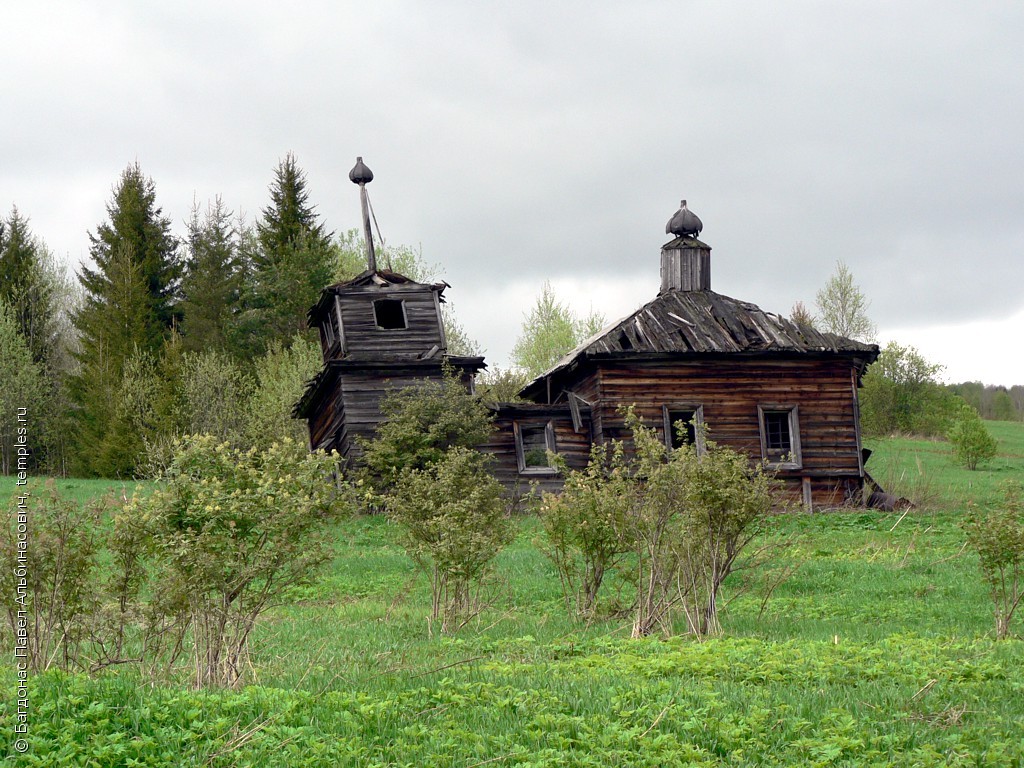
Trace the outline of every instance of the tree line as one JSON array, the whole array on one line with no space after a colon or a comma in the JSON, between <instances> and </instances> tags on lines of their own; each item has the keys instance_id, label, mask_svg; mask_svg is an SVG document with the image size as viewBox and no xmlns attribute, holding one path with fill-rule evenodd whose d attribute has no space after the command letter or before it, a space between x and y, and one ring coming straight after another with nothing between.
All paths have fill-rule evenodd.
<instances>
[{"instance_id":1,"label":"tree line","mask_svg":"<svg viewBox=\"0 0 1024 768\"><path fill-rule=\"evenodd\" d=\"M171 221L158 204L155 185L137 163L127 166L114 186L105 217L89 235L90 263L70 277L16 206L0 225L0 390L0 412L7 421L15 406L29 409L35 470L54 474L117 477L138 475L150 449L176 434L201 431L222 435L244 435L254 442L293 432L283 409L296 385L314 375L319 355L305 324L305 312L346 261L340 245L324 227L308 198L305 174L290 153L275 167L269 202L253 225L249 225L218 197L205 206L194 204L183 238L173 235ZM6 420L2 425L4 470L8 471L11 429Z\"/></svg>"}]
</instances>

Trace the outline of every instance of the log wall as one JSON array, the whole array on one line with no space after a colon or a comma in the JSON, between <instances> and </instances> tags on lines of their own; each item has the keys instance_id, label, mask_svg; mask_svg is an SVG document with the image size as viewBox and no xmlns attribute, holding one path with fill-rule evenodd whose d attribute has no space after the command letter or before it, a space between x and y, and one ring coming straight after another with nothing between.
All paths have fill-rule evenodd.
<instances>
[{"instance_id":1,"label":"log wall","mask_svg":"<svg viewBox=\"0 0 1024 768\"><path fill-rule=\"evenodd\" d=\"M445 345L436 292L428 286L413 284L386 287L369 286L349 289L338 300L345 350L367 358L413 358L423 355L435 346L444 350ZM400 300L404 302L406 327L401 329L382 329L377 326L373 302L383 299Z\"/></svg>"},{"instance_id":2,"label":"log wall","mask_svg":"<svg viewBox=\"0 0 1024 768\"><path fill-rule=\"evenodd\" d=\"M588 464L591 442L589 411L583 412L583 426L580 432L575 431L569 405L498 404L495 408L495 430L490 439L481 449L495 458L490 469L509 494L517 498L529 493L532 487L542 491L556 492L561 490L564 479L562 475L552 472L520 472L517 458L514 423L540 425L550 422L553 428L556 452L563 458L570 469L582 469Z\"/></svg>"},{"instance_id":3,"label":"log wall","mask_svg":"<svg viewBox=\"0 0 1024 768\"><path fill-rule=\"evenodd\" d=\"M593 417L595 440L600 441L624 435L624 422L618 407L634 403L645 422L655 426L664 437L663 406L675 403L701 404L711 440L761 459L761 445L758 404L798 405L802 467L777 473L795 499L804 500L808 490L814 506L836 505L861 488L863 472L856 415L856 392L851 363L843 360L748 360L704 361L697 363L603 363L593 376L599 380L587 384L599 394Z\"/></svg>"}]
</instances>

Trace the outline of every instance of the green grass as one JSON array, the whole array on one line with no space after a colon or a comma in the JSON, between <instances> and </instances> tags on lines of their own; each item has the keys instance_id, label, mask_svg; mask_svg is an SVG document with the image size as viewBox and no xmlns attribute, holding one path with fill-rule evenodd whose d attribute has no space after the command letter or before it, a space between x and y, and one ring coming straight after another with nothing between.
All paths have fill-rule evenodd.
<instances>
[{"instance_id":1,"label":"green grass","mask_svg":"<svg viewBox=\"0 0 1024 768\"><path fill-rule=\"evenodd\" d=\"M554 572L532 543L540 531L536 520L524 517L517 541L499 556L496 602L458 636L431 634L428 585L398 546L386 518L361 516L338 525L338 554L321 581L299 590L264 619L254 639L255 684L237 692L195 692L176 684L149 685L127 666L92 677L50 673L32 681L31 751L22 759L13 755L11 696L0 701L0 755L10 755L10 765L495 766L1024 765L1024 641L994 642L988 595L959 525L965 496L991 499L1001 480L1024 471L1024 425L989 425L1000 439L1001 455L989 468L972 473L957 468L943 445L900 439L876 443L874 457L909 475L921 466L934 502L897 515L866 511L775 517L772 535L792 542L776 565L797 567L761 607L768 582L735 574L726 584L725 635L702 643L689 638L630 640L627 619L608 617L582 628L566 617ZM103 492L100 483L71 490ZM8 671L2 685L13 691L13 675Z\"/></svg>"},{"instance_id":2,"label":"green grass","mask_svg":"<svg viewBox=\"0 0 1024 768\"><path fill-rule=\"evenodd\" d=\"M998 443L997 456L974 471L967 471L955 461L950 444L945 441L908 438L892 438L865 440L865 445L874 451L866 468L883 487L924 505L960 509L968 502L987 503L998 500L1000 485L1008 480L1024 481L1024 422L985 421L985 425Z\"/></svg>"},{"instance_id":3,"label":"green grass","mask_svg":"<svg viewBox=\"0 0 1024 768\"><path fill-rule=\"evenodd\" d=\"M119 497L124 493L130 497L137 484L135 481L116 481L104 479L62 478L51 478L29 477L25 486L17 486L15 476L0 476L0 499L10 498L15 491L22 492L27 490L32 494L42 493L51 482L62 495L74 500L80 505L104 495L111 493Z\"/></svg>"}]
</instances>

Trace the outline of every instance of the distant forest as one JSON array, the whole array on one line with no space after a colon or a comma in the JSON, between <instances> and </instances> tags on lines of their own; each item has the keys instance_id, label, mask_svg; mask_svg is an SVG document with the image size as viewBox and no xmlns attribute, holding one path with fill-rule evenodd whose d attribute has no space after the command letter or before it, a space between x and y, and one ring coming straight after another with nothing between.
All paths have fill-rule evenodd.
<instances>
[{"instance_id":1,"label":"distant forest","mask_svg":"<svg viewBox=\"0 0 1024 768\"><path fill-rule=\"evenodd\" d=\"M1024 421L1024 385L1015 385L1009 388L1004 386L986 385L978 381L961 383L947 386L949 390L962 398L977 410L983 419L1002 421Z\"/></svg>"}]
</instances>

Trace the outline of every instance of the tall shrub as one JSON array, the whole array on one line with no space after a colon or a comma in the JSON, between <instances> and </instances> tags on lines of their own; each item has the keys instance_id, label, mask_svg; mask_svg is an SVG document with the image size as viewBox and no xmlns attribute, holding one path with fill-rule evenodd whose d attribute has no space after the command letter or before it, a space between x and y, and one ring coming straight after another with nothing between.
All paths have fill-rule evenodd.
<instances>
[{"instance_id":1,"label":"tall shrub","mask_svg":"<svg viewBox=\"0 0 1024 768\"><path fill-rule=\"evenodd\" d=\"M540 507L545 536L541 546L545 554L552 560L559 575L567 607L578 618L588 619L593 616L599 592L606 576L619 566L624 556L633 549L633 543L627 534L627 521L637 498L637 487L625 456L623 442L616 440L605 446L593 446L587 468L566 473L564 488L560 494L544 493Z\"/></svg>"},{"instance_id":2,"label":"tall shrub","mask_svg":"<svg viewBox=\"0 0 1024 768\"><path fill-rule=\"evenodd\" d=\"M1018 481L1004 485L1002 503L974 513L965 525L969 543L977 553L983 577L989 586L994 612L996 636L1001 639L1008 637L1012 618L1024 597L1024 489Z\"/></svg>"},{"instance_id":3,"label":"tall shrub","mask_svg":"<svg viewBox=\"0 0 1024 768\"><path fill-rule=\"evenodd\" d=\"M385 396L381 408L386 420L379 426L376 438L364 445L364 461L377 497L401 531L401 541L412 558L430 576L432 592L431 620L440 619L442 632L453 632L462 626L480 608L479 596L494 557L512 535L501 487L489 470L490 459L475 448L485 442L493 429L489 410L470 393L453 368L445 367L442 380L424 380Z\"/></svg>"},{"instance_id":4,"label":"tall shrub","mask_svg":"<svg viewBox=\"0 0 1024 768\"><path fill-rule=\"evenodd\" d=\"M979 465L995 457L998 447L997 442L988 431L975 408L964 403L955 419L947 435L957 460L971 471L976 470Z\"/></svg>"},{"instance_id":5,"label":"tall shrub","mask_svg":"<svg viewBox=\"0 0 1024 768\"><path fill-rule=\"evenodd\" d=\"M421 470L441 460L451 447L474 448L484 443L493 430L490 411L470 393L453 368L445 367L441 380L422 380L410 386L389 393L381 400L381 411L384 418L374 439L364 444L364 462L378 489L384 491L392 487L406 470Z\"/></svg>"},{"instance_id":6,"label":"tall shrub","mask_svg":"<svg viewBox=\"0 0 1024 768\"><path fill-rule=\"evenodd\" d=\"M636 596L633 636L645 636L657 630L670 633L676 616L683 615L692 634L702 635L720 632L718 596L724 580L732 573L747 546L760 531L776 500L774 479L758 464L751 464L747 456L705 438L703 451L694 444L667 451L656 430L644 426L635 414L628 411L626 422L633 435L636 452L635 474L640 494L627 523L636 551Z\"/></svg>"},{"instance_id":7,"label":"tall shrub","mask_svg":"<svg viewBox=\"0 0 1024 768\"><path fill-rule=\"evenodd\" d=\"M449 449L437 460L420 469L408 467L387 497L388 514L402 528L402 544L419 567L429 575L432 595L431 620L439 620L442 633L456 631L475 613L478 606L477 591L483 584L496 554L511 540L513 533L500 485L487 470L488 457L475 450L457 446Z\"/></svg>"},{"instance_id":8,"label":"tall shrub","mask_svg":"<svg viewBox=\"0 0 1024 768\"><path fill-rule=\"evenodd\" d=\"M155 552L156 581L152 589L159 600L158 611L182 627L181 641L191 648L195 686L239 685L248 666L248 640L259 617L269 608L281 602L290 587L309 581L330 556L327 525L342 508L329 478L335 464L329 455L307 452L303 446L288 439L261 449L238 450L207 435L182 439L162 477L163 486L147 496L136 494L126 511L125 524L142 522Z\"/></svg>"},{"instance_id":9,"label":"tall shrub","mask_svg":"<svg viewBox=\"0 0 1024 768\"><path fill-rule=\"evenodd\" d=\"M81 509L74 501L61 497L51 485L39 496L14 496L7 508L0 538L0 552L5 566L0 572L3 603L12 632L17 634L20 610L26 611L26 623L23 628L26 633L25 658L31 669L37 673L54 666L65 670L88 668L88 642L90 621L98 605L97 577L102 539L100 524L105 502L98 502ZM19 512L26 517L26 540L29 562L23 573L18 565L19 541ZM23 589L19 589L19 579L24 579Z\"/></svg>"}]
</instances>

